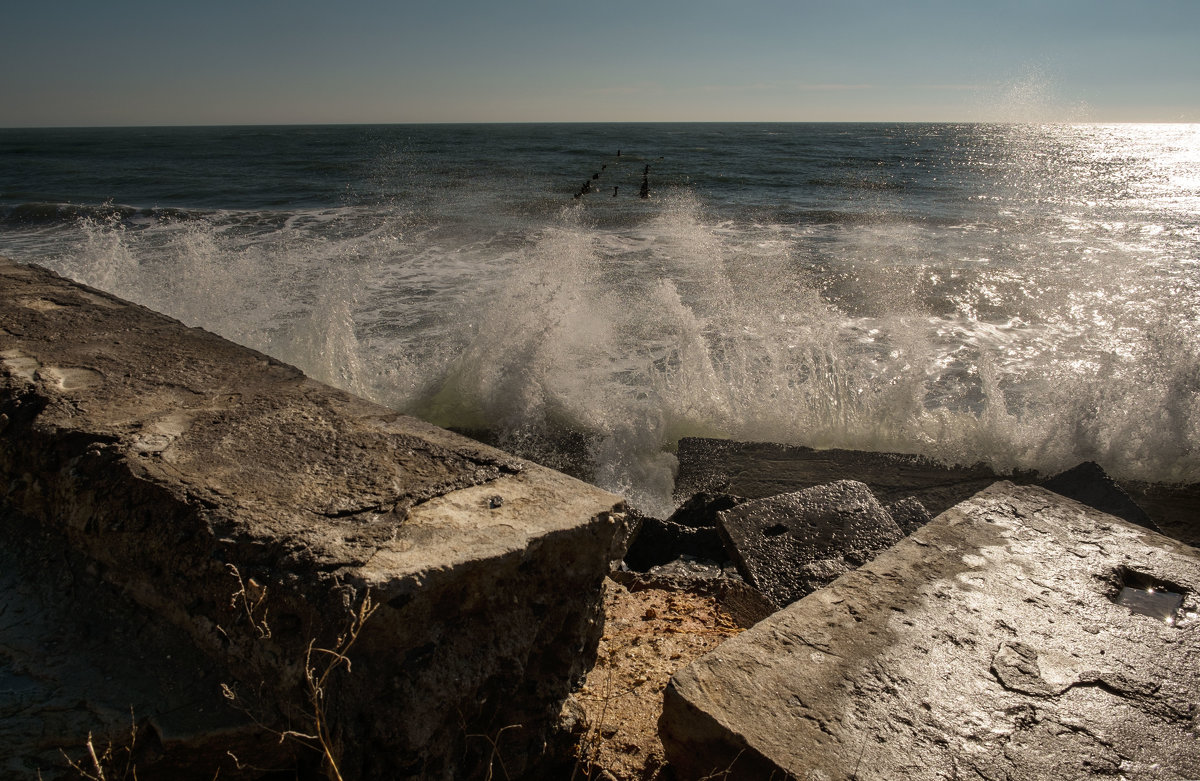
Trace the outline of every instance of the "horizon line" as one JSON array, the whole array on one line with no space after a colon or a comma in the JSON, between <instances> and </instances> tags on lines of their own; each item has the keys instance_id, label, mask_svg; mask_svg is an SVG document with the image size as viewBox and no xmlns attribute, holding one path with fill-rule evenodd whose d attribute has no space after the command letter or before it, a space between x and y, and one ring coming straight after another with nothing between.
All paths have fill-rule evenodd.
<instances>
[{"instance_id":1,"label":"horizon line","mask_svg":"<svg viewBox=\"0 0 1200 781\"><path fill-rule=\"evenodd\" d=\"M361 127L403 126L526 125L730 125L994 125L1176 125L1200 124L1200 120L1044 120L836 120L448 120L426 121L272 122L151 123L116 124L0 125L0 130L105 130L128 129L238 128Z\"/></svg>"}]
</instances>

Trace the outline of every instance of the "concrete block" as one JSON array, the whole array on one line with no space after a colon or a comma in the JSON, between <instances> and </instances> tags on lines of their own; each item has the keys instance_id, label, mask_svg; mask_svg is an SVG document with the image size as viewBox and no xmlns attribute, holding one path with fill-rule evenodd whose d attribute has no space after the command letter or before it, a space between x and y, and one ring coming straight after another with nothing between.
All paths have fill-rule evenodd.
<instances>
[{"instance_id":1,"label":"concrete block","mask_svg":"<svg viewBox=\"0 0 1200 781\"><path fill-rule=\"evenodd\" d=\"M1053 778L1195 779L1200 762L1200 551L1037 487L1000 482L949 510L877 558L767 619L676 674L666 692L660 734L678 777L837 779L862 778L1035 780Z\"/></svg>"},{"instance_id":2,"label":"concrete block","mask_svg":"<svg viewBox=\"0 0 1200 781\"><path fill-rule=\"evenodd\" d=\"M687 436L678 443L678 471L675 487L676 499L681 501L699 491L725 491L751 498L761 498L845 479L864 481L885 506L910 497L920 502L934 516L1001 479L1028 485L1046 478L1031 470L999 474L984 464L964 466L942 464L918 455L815 448L764 442L743 442ZM1114 481L1164 534L1194 546L1200 546L1200 519L1194 509L1200 505L1200 484L1171 484L1129 480Z\"/></svg>"},{"instance_id":3,"label":"concrete block","mask_svg":"<svg viewBox=\"0 0 1200 781\"><path fill-rule=\"evenodd\" d=\"M746 502L718 514L718 527L726 539L726 546L743 577L779 607L792 603L899 541L903 534L866 485L855 481L838 481L800 491Z\"/></svg>"},{"instance_id":4,"label":"concrete block","mask_svg":"<svg viewBox=\"0 0 1200 781\"><path fill-rule=\"evenodd\" d=\"M99 579L138 607L145 620L172 629L213 665L214 674L238 689L254 716L273 728L314 729L304 672L307 659L327 660L368 593L378 607L352 648L352 671L340 666L324 690L323 716L346 775L364 778L482 778L501 739L507 771L515 777L534 765L554 732L554 721L571 686L589 668L599 636L600 588L623 503L612 494L312 381L291 366L38 268L0 260L0 483L6 519L27 518L47 533L26 543L57 539ZM20 756L22 745L3 745L0 757ZM127 630L117 625L111 638L118 648ZM195 777L212 779L211 768L194 767Z\"/></svg>"},{"instance_id":5,"label":"concrete block","mask_svg":"<svg viewBox=\"0 0 1200 781\"><path fill-rule=\"evenodd\" d=\"M114 761L106 769L109 778L128 778L136 768L139 778L188 778L190 769L202 767L221 778L258 778L261 772L241 772L233 757L256 757L256 767L285 767L294 764L294 745L281 744L277 737L259 728L247 714L231 707L219 687L232 679L197 649L187 634L167 622L157 621L98 577L91 562L73 553L65 539L0 502L0 528L6 533L0 556L0 778L80 779L85 777L68 766L68 759L95 774L87 749L88 736L99 755L111 748Z\"/></svg>"}]
</instances>

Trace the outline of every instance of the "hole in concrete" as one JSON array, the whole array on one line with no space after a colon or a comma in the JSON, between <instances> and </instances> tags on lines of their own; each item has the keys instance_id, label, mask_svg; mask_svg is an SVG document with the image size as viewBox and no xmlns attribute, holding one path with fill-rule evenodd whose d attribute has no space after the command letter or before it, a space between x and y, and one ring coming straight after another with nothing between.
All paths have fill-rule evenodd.
<instances>
[{"instance_id":1,"label":"hole in concrete","mask_svg":"<svg viewBox=\"0 0 1200 781\"><path fill-rule=\"evenodd\" d=\"M763 535L768 538L772 537L776 537L787 533L788 529L784 524L777 524L763 529Z\"/></svg>"},{"instance_id":2,"label":"hole in concrete","mask_svg":"<svg viewBox=\"0 0 1200 781\"><path fill-rule=\"evenodd\" d=\"M1162 621L1170 625L1176 625L1179 618L1179 611L1183 605L1187 590L1173 583L1152 577L1144 573L1122 567L1114 573L1113 586L1109 594L1111 600L1135 613L1148 616Z\"/></svg>"}]
</instances>

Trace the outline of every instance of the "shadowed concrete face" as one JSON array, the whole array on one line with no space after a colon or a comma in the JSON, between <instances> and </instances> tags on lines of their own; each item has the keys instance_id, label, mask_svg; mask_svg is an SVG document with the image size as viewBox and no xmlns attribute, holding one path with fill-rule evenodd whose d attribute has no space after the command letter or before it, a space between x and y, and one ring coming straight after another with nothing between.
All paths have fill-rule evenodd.
<instances>
[{"instance_id":1,"label":"shadowed concrete face","mask_svg":"<svg viewBox=\"0 0 1200 781\"><path fill-rule=\"evenodd\" d=\"M505 733L509 769L542 750L560 702L590 663L599 636L600 590L622 502L614 495L312 381L291 366L33 267L0 261L0 473L8 515L37 524L44 538L28 545L65 546L99 578L132 599L149 620L173 625L232 682L261 693L258 716L278 726L304 720L303 662L309 642L330 648L367 591L380 606L356 644L353 671L332 687L325 702L350 773L367 777L464 777L483 771L496 730L519 724ZM252 584L258 619L232 596L245 584ZM127 725L129 709L118 703L115 711Z\"/></svg>"},{"instance_id":2,"label":"shadowed concrete face","mask_svg":"<svg viewBox=\"0 0 1200 781\"><path fill-rule=\"evenodd\" d=\"M686 779L729 770L728 778L945 778L1026 779L1108 777L1147 779L1193 779L1200 764L1200 602L1200 555L1197 550L1039 488L999 483L949 510L871 562L765 620L675 675L667 691L660 728L669 759ZM1126 589L1180 595L1180 600L1156 600L1152 609Z\"/></svg>"}]
</instances>

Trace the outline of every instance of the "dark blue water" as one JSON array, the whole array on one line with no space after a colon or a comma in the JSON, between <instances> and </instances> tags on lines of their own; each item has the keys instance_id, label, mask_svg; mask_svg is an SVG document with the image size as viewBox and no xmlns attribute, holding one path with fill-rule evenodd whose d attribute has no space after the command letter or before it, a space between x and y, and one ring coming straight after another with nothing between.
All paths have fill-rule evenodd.
<instances>
[{"instance_id":1,"label":"dark blue water","mask_svg":"<svg viewBox=\"0 0 1200 781\"><path fill-rule=\"evenodd\" d=\"M589 477L658 510L669 495L673 441L689 433L919 452L947 460L1053 470L1094 458L1117 476L1200 481L1200 127L1188 125L708 124L565 124L0 130L0 253L53 268L296 363L313 375L445 425L491 429L508 446L554 463L556 442L586 443L594 467Z\"/></svg>"},{"instance_id":2,"label":"dark blue water","mask_svg":"<svg viewBox=\"0 0 1200 781\"><path fill-rule=\"evenodd\" d=\"M462 125L0 130L0 200L11 220L14 208L31 204L112 204L140 209L276 209L377 204L397 200L420 200L431 187L501 189L520 210L578 191L580 183L605 166L603 186L628 185L626 196L636 196L645 164L652 166L654 190L692 187L748 216L758 213L819 221L845 215L962 217L967 201L954 191L987 175L988 165L973 165L972 156L990 161L1004 142L1003 130L978 126L793 124L567 125Z\"/></svg>"}]
</instances>

